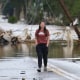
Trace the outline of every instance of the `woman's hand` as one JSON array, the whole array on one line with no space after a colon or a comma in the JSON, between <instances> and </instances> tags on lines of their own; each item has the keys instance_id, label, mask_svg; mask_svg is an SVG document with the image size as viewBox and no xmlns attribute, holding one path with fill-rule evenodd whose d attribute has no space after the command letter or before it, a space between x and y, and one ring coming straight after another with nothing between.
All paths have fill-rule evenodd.
<instances>
[{"instance_id":1,"label":"woman's hand","mask_svg":"<svg viewBox=\"0 0 80 80\"><path fill-rule=\"evenodd\" d=\"M47 43L46 47L50 46L48 45Z\"/></svg>"},{"instance_id":2,"label":"woman's hand","mask_svg":"<svg viewBox=\"0 0 80 80\"><path fill-rule=\"evenodd\" d=\"M49 35L47 38L47 42L46 47L50 46L49 45Z\"/></svg>"}]
</instances>

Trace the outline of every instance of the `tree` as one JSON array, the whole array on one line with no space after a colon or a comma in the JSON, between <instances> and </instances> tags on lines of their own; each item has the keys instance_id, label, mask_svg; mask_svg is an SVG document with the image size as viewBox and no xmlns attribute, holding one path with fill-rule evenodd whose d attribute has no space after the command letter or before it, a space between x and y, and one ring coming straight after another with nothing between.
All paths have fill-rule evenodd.
<instances>
[{"instance_id":1,"label":"tree","mask_svg":"<svg viewBox=\"0 0 80 80\"><path fill-rule=\"evenodd\" d=\"M13 7L10 3L9 1L6 1L4 5L3 3L3 10L2 8L3 15L5 15L12 16L14 11L13 8Z\"/></svg>"},{"instance_id":2,"label":"tree","mask_svg":"<svg viewBox=\"0 0 80 80\"><path fill-rule=\"evenodd\" d=\"M13 5L15 13L16 16L18 20L20 19L20 15L22 8L24 4L24 0L10 0L10 4Z\"/></svg>"},{"instance_id":3,"label":"tree","mask_svg":"<svg viewBox=\"0 0 80 80\"><path fill-rule=\"evenodd\" d=\"M64 3L64 0L59 0L60 4L64 11L64 12L71 23L73 23L73 20L67 8ZM78 36L78 37L80 41L80 33L77 27L73 25L73 27Z\"/></svg>"},{"instance_id":4,"label":"tree","mask_svg":"<svg viewBox=\"0 0 80 80\"><path fill-rule=\"evenodd\" d=\"M76 0L72 2L74 2L74 4L71 9L71 15L74 17L78 17L80 14L80 0Z\"/></svg>"}]
</instances>

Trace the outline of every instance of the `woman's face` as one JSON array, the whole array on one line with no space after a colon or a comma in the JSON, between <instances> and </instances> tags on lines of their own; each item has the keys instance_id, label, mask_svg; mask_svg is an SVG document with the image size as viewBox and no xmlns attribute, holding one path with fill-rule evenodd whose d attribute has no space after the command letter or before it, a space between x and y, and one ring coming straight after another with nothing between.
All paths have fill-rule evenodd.
<instances>
[{"instance_id":1,"label":"woman's face","mask_svg":"<svg viewBox=\"0 0 80 80\"><path fill-rule=\"evenodd\" d=\"M45 23L43 22L41 22L40 27L43 29L45 27Z\"/></svg>"}]
</instances>

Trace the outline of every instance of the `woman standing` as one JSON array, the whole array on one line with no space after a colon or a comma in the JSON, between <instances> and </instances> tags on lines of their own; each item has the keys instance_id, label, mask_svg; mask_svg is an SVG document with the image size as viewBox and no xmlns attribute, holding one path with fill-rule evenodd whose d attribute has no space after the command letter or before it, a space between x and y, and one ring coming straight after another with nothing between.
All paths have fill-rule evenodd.
<instances>
[{"instance_id":1,"label":"woman standing","mask_svg":"<svg viewBox=\"0 0 80 80\"><path fill-rule=\"evenodd\" d=\"M41 72L42 62L42 58L44 62L44 71L47 71L47 59L48 53L49 39L49 32L46 28L45 23L43 20L39 25L39 29L37 30L36 30L35 34L35 38L36 50L38 58L38 67L37 71L40 72Z\"/></svg>"}]
</instances>

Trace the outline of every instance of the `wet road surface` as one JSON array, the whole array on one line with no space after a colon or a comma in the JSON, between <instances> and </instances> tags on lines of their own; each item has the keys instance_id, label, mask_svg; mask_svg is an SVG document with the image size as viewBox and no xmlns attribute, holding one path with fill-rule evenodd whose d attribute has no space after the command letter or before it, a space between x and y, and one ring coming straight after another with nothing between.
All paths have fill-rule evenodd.
<instances>
[{"instance_id":1,"label":"wet road surface","mask_svg":"<svg viewBox=\"0 0 80 80\"><path fill-rule=\"evenodd\" d=\"M78 64L71 62L65 61L64 63L64 61L60 61L52 59L50 59L48 63L49 63L48 66L48 72L44 72L42 68L42 71L43 72L39 73L36 71L37 67L37 61L36 63L37 59L36 58L24 57L26 58L21 58L13 59L15 58L5 59L1 59L0 62L0 80L22 80L23 77L25 80L79 80L80 78L79 79L80 73L79 74L80 68L80 66ZM60 69L64 71L69 73L68 74L71 74L69 75L65 74L67 73L64 73L60 72L59 68ZM71 76L70 75L72 75L72 74L76 76L76 78L75 78ZM71 65L73 66L75 67L71 67ZM53 66L57 66L57 68L55 67ZM65 63L66 62L66 65Z\"/></svg>"}]
</instances>

